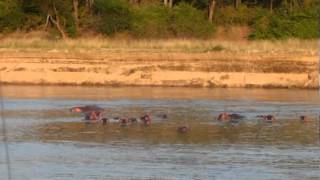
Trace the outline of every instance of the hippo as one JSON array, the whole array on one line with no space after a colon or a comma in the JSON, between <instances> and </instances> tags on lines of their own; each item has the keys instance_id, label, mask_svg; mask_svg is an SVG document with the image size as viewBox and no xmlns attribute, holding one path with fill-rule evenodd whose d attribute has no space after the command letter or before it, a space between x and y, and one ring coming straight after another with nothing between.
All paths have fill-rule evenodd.
<instances>
[{"instance_id":1,"label":"hippo","mask_svg":"<svg viewBox=\"0 0 320 180\"><path fill-rule=\"evenodd\" d=\"M275 116L271 115L258 115L257 117L261 118L265 121L268 122L272 122L276 121L276 120Z\"/></svg>"},{"instance_id":2,"label":"hippo","mask_svg":"<svg viewBox=\"0 0 320 180\"><path fill-rule=\"evenodd\" d=\"M93 105L87 105L85 106L79 106L73 107L69 110L72 112L80 112L82 113L94 111L100 111L100 112L104 110L103 108Z\"/></svg>"},{"instance_id":3,"label":"hippo","mask_svg":"<svg viewBox=\"0 0 320 180\"><path fill-rule=\"evenodd\" d=\"M133 123L137 123L138 121L138 119L133 117L132 117L128 119L129 121L129 122Z\"/></svg>"},{"instance_id":4,"label":"hippo","mask_svg":"<svg viewBox=\"0 0 320 180\"><path fill-rule=\"evenodd\" d=\"M301 123L305 123L309 122L309 118L307 116L303 115L300 116L300 121Z\"/></svg>"},{"instance_id":5,"label":"hippo","mask_svg":"<svg viewBox=\"0 0 320 180\"><path fill-rule=\"evenodd\" d=\"M157 114L156 116L163 119L167 119L168 117L168 115L166 114Z\"/></svg>"},{"instance_id":6,"label":"hippo","mask_svg":"<svg viewBox=\"0 0 320 180\"><path fill-rule=\"evenodd\" d=\"M149 115L145 115L140 118L142 122L146 125L150 125L152 120L150 116Z\"/></svg>"},{"instance_id":7,"label":"hippo","mask_svg":"<svg viewBox=\"0 0 320 180\"><path fill-rule=\"evenodd\" d=\"M127 126L129 123L130 122L128 118L120 118L120 120L119 121L121 126Z\"/></svg>"},{"instance_id":8,"label":"hippo","mask_svg":"<svg viewBox=\"0 0 320 180\"><path fill-rule=\"evenodd\" d=\"M188 126L180 126L177 128L177 132L180 133L186 133L190 131L188 130L190 130Z\"/></svg>"},{"instance_id":9,"label":"hippo","mask_svg":"<svg viewBox=\"0 0 320 180\"><path fill-rule=\"evenodd\" d=\"M220 113L217 118L218 121L229 122L227 121L234 120L239 120L244 118L245 117L235 113L230 114L225 112L222 113Z\"/></svg>"},{"instance_id":10,"label":"hippo","mask_svg":"<svg viewBox=\"0 0 320 180\"><path fill-rule=\"evenodd\" d=\"M82 113L85 114L85 120L97 120L101 119L102 115L102 113L104 110L104 109L94 105L88 105L86 106L79 106L73 107L69 110L72 112Z\"/></svg>"},{"instance_id":11,"label":"hippo","mask_svg":"<svg viewBox=\"0 0 320 180\"><path fill-rule=\"evenodd\" d=\"M107 124L109 120L108 118L102 118L101 120L103 125Z\"/></svg>"}]
</instances>

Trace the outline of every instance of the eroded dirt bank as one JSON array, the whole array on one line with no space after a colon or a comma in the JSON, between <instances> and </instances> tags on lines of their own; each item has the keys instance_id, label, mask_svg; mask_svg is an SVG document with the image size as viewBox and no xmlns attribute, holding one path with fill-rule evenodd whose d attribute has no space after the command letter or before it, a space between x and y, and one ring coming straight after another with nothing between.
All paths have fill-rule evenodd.
<instances>
[{"instance_id":1,"label":"eroded dirt bank","mask_svg":"<svg viewBox=\"0 0 320 180\"><path fill-rule=\"evenodd\" d=\"M235 52L204 52L199 53L177 52L159 52L147 51L143 52L110 50L106 51L76 52L71 53L54 51L42 52L22 52L4 51L0 52L0 62L1 82L11 84L59 84L82 85L133 85L156 86L187 86L210 87L249 87L318 88L318 60L316 55L305 53L265 53L259 52L255 53Z\"/></svg>"}]
</instances>

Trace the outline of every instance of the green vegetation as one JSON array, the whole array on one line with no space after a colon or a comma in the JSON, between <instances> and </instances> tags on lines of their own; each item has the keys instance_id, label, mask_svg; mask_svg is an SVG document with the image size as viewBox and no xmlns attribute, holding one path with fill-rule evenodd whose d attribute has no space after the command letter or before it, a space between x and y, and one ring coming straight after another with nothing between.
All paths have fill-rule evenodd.
<instances>
[{"instance_id":1,"label":"green vegetation","mask_svg":"<svg viewBox=\"0 0 320 180\"><path fill-rule=\"evenodd\" d=\"M131 28L132 14L131 10L128 3L126 1L118 0L96 0L95 5L94 3L95 16L98 20L97 25L99 28L100 32L105 33L103 34L111 35L115 33L128 30Z\"/></svg>"},{"instance_id":2,"label":"green vegetation","mask_svg":"<svg viewBox=\"0 0 320 180\"><path fill-rule=\"evenodd\" d=\"M315 0L280 0L276 1L270 0L260 0L256 1L250 0L228 0L224 1L212 0L50 0L46 1L38 0L0 0L0 33L3 34L16 31L25 32L37 30L49 31L54 38L72 38L84 35L90 33L100 33L110 37L123 33L134 38L149 38L153 39L166 38L208 38L213 37L216 27L221 26L228 28L234 26L245 26L250 27L251 31L248 37L250 39L286 39L290 38L313 39L319 37L319 1Z\"/></svg>"},{"instance_id":3,"label":"green vegetation","mask_svg":"<svg viewBox=\"0 0 320 180\"><path fill-rule=\"evenodd\" d=\"M284 39L292 37L304 39L316 38L319 37L319 19L317 10L317 6L316 6L290 13L286 12L287 11L281 12L281 11L275 15L270 14L268 15L263 15L257 16L252 25L255 30L250 36L250 38L255 39Z\"/></svg>"}]
</instances>

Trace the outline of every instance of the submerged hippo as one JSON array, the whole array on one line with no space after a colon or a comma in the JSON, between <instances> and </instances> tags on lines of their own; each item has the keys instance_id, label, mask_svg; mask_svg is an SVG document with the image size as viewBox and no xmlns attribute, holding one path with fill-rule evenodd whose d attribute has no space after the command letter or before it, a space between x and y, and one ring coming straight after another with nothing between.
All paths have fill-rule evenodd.
<instances>
[{"instance_id":1,"label":"submerged hippo","mask_svg":"<svg viewBox=\"0 0 320 180\"><path fill-rule=\"evenodd\" d=\"M166 114L157 114L156 116L163 119L167 119L168 117L168 115Z\"/></svg>"},{"instance_id":2,"label":"submerged hippo","mask_svg":"<svg viewBox=\"0 0 320 180\"><path fill-rule=\"evenodd\" d=\"M121 126L127 126L130 122L128 118L121 118L120 121L119 121Z\"/></svg>"},{"instance_id":3,"label":"submerged hippo","mask_svg":"<svg viewBox=\"0 0 320 180\"><path fill-rule=\"evenodd\" d=\"M300 118L300 122L302 123L306 123L310 121L310 120L307 116L303 115L301 115Z\"/></svg>"},{"instance_id":4,"label":"submerged hippo","mask_svg":"<svg viewBox=\"0 0 320 180\"><path fill-rule=\"evenodd\" d=\"M180 133L188 133L190 129L188 126L180 126L177 128L177 132Z\"/></svg>"},{"instance_id":5,"label":"submerged hippo","mask_svg":"<svg viewBox=\"0 0 320 180\"><path fill-rule=\"evenodd\" d=\"M273 122L277 120L276 119L274 115L258 115L257 117L261 118L265 121L269 122Z\"/></svg>"},{"instance_id":6,"label":"submerged hippo","mask_svg":"<svg viewBox=\"0 0 320 180\"><path fill-rule=\"evenodd\" d=\"M244 116L234 113L230 114L225 112L221 113L220 113L217 118L218 121L225 121L223 122L234 120L239 120L244 118Z\"/></svg>"},{"instance_id":7,"label":"submerged hippo","mask_svg":"<svg viewBox=\"0 0 320 180\"><path fill-rule=\"evenodd\" d=\"M140 118L142 122L146 125L150 125L152 120L150 116L149 115L145 115Z\"/></svg>"},{"instance_id":8,"label":"submerged hippo","mask_svg":"<svg viewBox=\"0 0 320 180\"><path fill-rule=\"evenodd\" d=\"M132 117L128 119L130 123L137 123L138 121L138 119L133 117Z\"/></svg>"},{"instance_id":9,"label":"submerged hippo","mask_svg":"<svg viewBox=\"0 0 320 180\"><path fill-rule=\"evenodd\" d=\"M86 106L81 106L73 107L69 110L72 112L82 113L85 114L85 120L97 120L101 119L102 115L102 113L104 110L103 108L93 105L88 105Z\"/></svg>"},{"instance_id":10,"label":"submerged hippo","mask_svg":"<svg viewBox=\"0 0 320 180\"><path fill-rule=\"evenodd\" d=\"M72 112L79 112L83 113L95 111L103 111L104 109L100 107L93 105L88 105L84 106L79 106L73 107L69 110Z\"/></svg>"}]
</instances>

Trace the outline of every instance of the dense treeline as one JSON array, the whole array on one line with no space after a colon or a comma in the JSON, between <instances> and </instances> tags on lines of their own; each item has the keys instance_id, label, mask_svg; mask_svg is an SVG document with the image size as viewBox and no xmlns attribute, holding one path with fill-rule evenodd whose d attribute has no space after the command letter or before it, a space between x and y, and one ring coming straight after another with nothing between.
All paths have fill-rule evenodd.
<instances>
[{"instance_id":1,"label":"dense treeline","mask_svg":"<svg viewBox=\"0 0 320 180\"><path fill-rule=\"evenodd\" d=\"M117 33L126 33L138 38L169 38L173 37L192 38L203 38L212 37L217 26L230 27L236 25L251 26L252 32L247 38L256 39L283 39L291 37L307 39L308 38L317 38L319 34L319 18L318 13L320 4L318 0L45 0L0 0L0 33L6 33L14 31L29 31L42 29L51 33L53 37L70 38L77 37L89 32L96 32L111 36Z\"/></svg>"}]
</instances>

